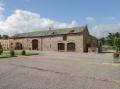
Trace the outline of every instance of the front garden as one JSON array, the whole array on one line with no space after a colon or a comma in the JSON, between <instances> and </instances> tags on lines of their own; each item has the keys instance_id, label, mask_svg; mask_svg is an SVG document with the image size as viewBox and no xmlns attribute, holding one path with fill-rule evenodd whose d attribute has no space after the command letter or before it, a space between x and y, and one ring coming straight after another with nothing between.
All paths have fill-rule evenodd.
<instances>
[{"instance_id":1,"label":"front garden","mask_svg":"<svg viewBox=\"0 0 120 89\"><path fill-rule=\"evenodd\" d=\"M8 50L4 50L0 42L0 58L8 58L12 57L25 56L38 55L38 53L34 53L31 51L20 50L16 50L12 49L12 48Z\"/></svg>"},{"instance_id":2,"label":"front garden","mask_svg":"<svg viewBox=\"0 0 120 89\"><path fill-rule=\"evenodd\" d=\"M33 53L32 51L18 50L6 50L8 51L4 51L0 54L0 58L7 58L14 57L25 56L38 55L38 53Z\"/></svg>"}]
</instances>

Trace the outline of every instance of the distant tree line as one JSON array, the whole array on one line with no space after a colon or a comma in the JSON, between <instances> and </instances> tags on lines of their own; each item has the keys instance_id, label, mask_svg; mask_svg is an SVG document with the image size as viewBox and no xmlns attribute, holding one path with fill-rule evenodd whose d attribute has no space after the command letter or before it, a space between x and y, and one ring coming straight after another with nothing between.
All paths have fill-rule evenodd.
<instances>
[{"instance_id":1,"label":"distant tree line","mask_svg":"<svg viewBox=\"0 0 120 89\"><path fill-rule=\"evenodd\" d=\"M9 36L7 35L0 35L0 39L9 39Z\"/></svg>"},{"instance_id":2,"label":"distant tree line","mask_svg":"<svg viewBox=\"0 0 120 89\"><path fill-rule=\"evenodd\" d=\"M116 33L109 33L107 37L105 37L101 38L101 40L104 46L105 45L114 46L114 41L116 38L120 38L120 33L118 32Z\"/></svg>"},{"instance_id":3,"label":"distant tree line","mask_svg":"<svg viewBox=\"0 0 120 89\"><path fill-rule=\"evenodd\" d=\"M101 39L103 45L105 45L112 46L116 48L116 50L120 50L120 33L118 32L114 33L109 33L108 36Z\"/></svg>"}]
</instances>

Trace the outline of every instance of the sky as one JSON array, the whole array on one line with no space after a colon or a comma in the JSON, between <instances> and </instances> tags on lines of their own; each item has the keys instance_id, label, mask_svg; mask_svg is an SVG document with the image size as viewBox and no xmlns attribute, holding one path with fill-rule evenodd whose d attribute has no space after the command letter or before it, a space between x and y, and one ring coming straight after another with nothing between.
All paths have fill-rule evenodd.
<instances>
[{"instance_id":1,"label":"sky","mask_svg":"<svg viewBox=\"0 0 120 89\"><path fill-rule=\"evenodd\" d=\"M113 32L111 33L120 32L120 0L0 0L0 30L1 34L5 34L12 35L18 33L28 32L42 30L47 30L51 27L52 28L66 28L79 26L83 26L87 25L91 34L97 37L100 37L107 36L108 33Z\"/></svg>"}]
</instances>

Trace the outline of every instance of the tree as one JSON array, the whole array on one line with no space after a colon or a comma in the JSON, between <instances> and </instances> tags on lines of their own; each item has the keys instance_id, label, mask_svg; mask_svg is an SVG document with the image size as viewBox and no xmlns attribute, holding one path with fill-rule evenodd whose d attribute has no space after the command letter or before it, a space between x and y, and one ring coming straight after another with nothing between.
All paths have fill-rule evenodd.
<instances>
[{"instance_id":1,"label":"tree","mask_svg":"<svg viewBox=\"0 0 120 89\"><path fill-rule=\"evenodd\" d=\"M120 37L120 33L118 31L116 34L115 32L115 37L119 38Z\"/></svg>"},{"instance_id":2,"label":"tree","mask_svg":"<svg viewBox=\"0 0 120 89\"><path fill-rule=\"evenodd\" d=\"M120 38L116 38L118 37L114 38L114 45L116 48L116 52L120 51Z\"/></svg>"},{"instance_id":3,"label":"tree","mask_svg":"<svg viewBox=\"0 0 120 89\"><path fill-rule=\"evenodd\" d=\"M3 39L8 39L10 37L7 35L3 35Z\"/></svg>"},{"instance_id":4,"label":"tree","mask_svg":"<svg viewBox=\"0 0 120 89\"><path fill-rule=\"evenodd\" d=\"M110 34L106 37L106 41L107 45L114 46L114 39L116 38L120 38L120 33L118 32L116 33L108 33Z\"/></svg>"},{"instance_id":5,"label":"tree","mask_svg":"<svg viewBox=\"0 0 120 89\"><path fill-rule=\"evenodd\" d=\"M107 44L111 46L113 46L114 39L115 35L111 33L109 33L109 34L106 38Z\"/></svg>"}]
</instances>

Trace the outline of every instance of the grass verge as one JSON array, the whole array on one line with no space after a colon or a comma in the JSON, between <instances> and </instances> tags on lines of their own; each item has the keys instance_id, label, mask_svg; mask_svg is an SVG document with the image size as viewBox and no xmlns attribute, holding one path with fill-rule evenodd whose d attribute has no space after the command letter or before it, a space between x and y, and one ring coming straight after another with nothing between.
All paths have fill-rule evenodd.
<instances>
[{"instance_id":1,"label":"grass verge","mask_svg":"<svg viewBox=\"0 0 120 89\"><path fill-rule=\"evenodd\" d=\"M26 54L24 55L22 55L22 51L15 50L15 56L13 57L23 56L27 56L38 55L38 53L33 53L30 51L26 51ZM4 51L0 56L0 58L11 58L13 56L10 55L10 51Z\"/></svg>"}]
</instances>

